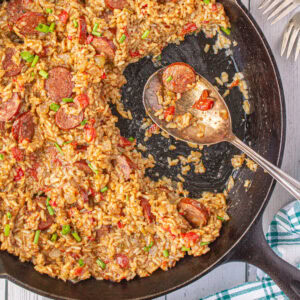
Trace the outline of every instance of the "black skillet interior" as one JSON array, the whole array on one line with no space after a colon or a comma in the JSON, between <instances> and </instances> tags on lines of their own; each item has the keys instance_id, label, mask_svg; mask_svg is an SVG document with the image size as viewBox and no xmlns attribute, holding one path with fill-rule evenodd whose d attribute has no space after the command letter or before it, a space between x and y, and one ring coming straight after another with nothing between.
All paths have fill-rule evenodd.
<instances>
[{"instance_id":1,"label":"black skillet interior","mask_svg":"<svg viewBox=\"0 0 300 300\"><path fill-rule=\"evenodd\" d=\"M228 73L231 81L233 74L241 70L244 74L249 88L250 101L254 108L254 113L247 117L242 109L243 97L236 87L226 99L232 114L234 132L240 138L248 141L253 148L272 162L276 163L280 155L284 122L284 110L280 80L263 40L245 12L232 0L222 1L233 25L230 39L238 41L237 47L231 47L233 55L226 57L225 50L221 50L218 55L214 55L212 49L206 54L203 49L206 44L214 45L215 40L206 38L202 32L197 36L188 36L185 41L178 46L170 44L162 53L162 64L167 65L176 61L182 61L190 64L211 82L224 71ZM186 257L168 272L158 271L148 278L134 280L117 284L105 281L101 282L91 279L75 284L63 282L38 273L33 268L31 264L19 262L17 258L5 253L0 253L0 273L6 274L8 278L36 292L55 298L96 299L101 295L101 299L129 299L151 297L170 291L192 281L212 268L232 247L241 237L251 223L266 200L272 181L260 168L256 173L251 173L245 166L233 174L236 184L230 193L229 212L231 219L223 228L221 237L212 244L210 253L198 258ZM164 138L160 135L154 135L145 143L141 122L145 115L142 103L142 91L147 78L157 69L148 57L126 68L125 74L128 82L122 89L122 98L126 109L131 109L134 120L119 119L118 126L125 137L133 136L141 143L148 147L146 154L151 153L157 161L156 168L148 170L148 175L155 180L164 175L178 181L176 176L180 171L179 167L167 168L167 156L174 158L179 154L188 155L192 149L182 142ZM239 151L227 143L221 143L203 149L203 161L207 170L205 174L196 174L192 171L185 178L184 187L189 190L192 197L198 197L204 190L222 191L233 170L230 161L231 157ZM243 186L245 178L252 180L252 185L247 192ZM167 150L171 143L178 148L174 151Z\"/></svg>"}]
</instances>

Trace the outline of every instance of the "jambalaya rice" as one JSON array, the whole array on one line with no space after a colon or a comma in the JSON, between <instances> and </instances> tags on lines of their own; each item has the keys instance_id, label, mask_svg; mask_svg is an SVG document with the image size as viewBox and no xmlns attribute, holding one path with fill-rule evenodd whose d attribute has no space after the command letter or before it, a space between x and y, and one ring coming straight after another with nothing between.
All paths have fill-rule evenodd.
<instances>
[{"instance_id":1,"label":"jambalaya rice","mask_svg":"<svg viewBox=\"0 0 300 300\"><path fill-rule=\"evenodd\" d=\"M165 1L147 0L92 0L80 1L13 0L2 3L0 11L0 177L0 239L1 249L18 256L21 261L31 261L37 271L65 280L81 280L91 277L119 282L123 279L129 280L137 276L148 276L158 268L167 270L186 254L198 256L209 252L209 244L217 238L224 220L228 220L224 194L204 193L201 199L182 198L182 183L174 188L170 180L164 178L155 183L145 176L145 170L154 165L153 157L145 158L136 150L135 142L122 138L116 124L117 118L110 112L109 103L115 104L125 117L130 117L130 112L124 112L120 97L120 88L126 82L123 72L127 65L147 55L157 56L167 44L182 41L186 34L215 26L227 28L229 24L222 5L214 1L182 0Z\"/></svg>"}]
</instances>

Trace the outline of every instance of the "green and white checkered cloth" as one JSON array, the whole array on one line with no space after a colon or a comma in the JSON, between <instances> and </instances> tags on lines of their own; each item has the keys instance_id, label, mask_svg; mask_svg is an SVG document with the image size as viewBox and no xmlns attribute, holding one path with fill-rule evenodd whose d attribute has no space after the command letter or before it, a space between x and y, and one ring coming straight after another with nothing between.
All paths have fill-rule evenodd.
<instances>
[{"instance_id":1,"label":"green and white checkered cloth","mask_svg":"<svg viewBox=\"0 0 300 300\"><path fill-rule=\"evenodd\" d=\"M280 210L275 216L270 225L266 238L269 245L283 259L296 266L300 269L300 201L294 201ZM268 275L259 270L257 271L257 281L243 284L231 289L222 291L214 295L204 298L206 300L228 300L232 299L237 300L268 299L276 300L283 299L288 299L280 289Z\"/></svg>"}]
</instances>

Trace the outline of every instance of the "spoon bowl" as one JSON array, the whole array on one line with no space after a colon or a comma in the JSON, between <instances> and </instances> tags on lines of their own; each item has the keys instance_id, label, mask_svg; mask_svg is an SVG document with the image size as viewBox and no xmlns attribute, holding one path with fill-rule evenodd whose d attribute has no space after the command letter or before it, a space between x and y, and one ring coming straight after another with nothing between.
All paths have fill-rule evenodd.
<instances>
[{"instance_id":1,"label":"spoon bowl","mask_svg":"<svg viewBox=\"0 0 300 300\"><path fill-rule=\"evenodd\" d=\"M199 74L198 73L199 79L196 83L195 87L186 92L182 93L180 99L176 101L175 114L174 116L181 115L187 112L189 112L195 117L200 120L205 127L205 134L201 136L198 133L197 127L191 125L183 129L173 128L168 128L167 123L164 119L160 119L155 113L162 108L158 101L157 93L162 87L162 74L166 68L162 68L151 75L145 85L143 95L143 102L146 112L155 123L163 130L178 139L190 143L195 143L201 145L210 145L218 143L228 139L228 137L232 135L232 122L230 113L226 103L217 90L210 82ZM210 98L214 98L214 105L211 110L203 111L191 107L200 98L204 90L210 90Z\"/></svg>"},{"instance_id":2,"label":"spoon bowl","mask_svg":"<svg viewBox=\"0 0 300 300\"><path fill-rule=\"evenodd\" d=\"M264 169L288 191L297 199L300 200L300 183L268 161L235 136L232 131L232 117L224 99L213 85L201 75L197 74L199 78L194 87L186 92L182 93L180 99L176 100L175 116L189 112L204 125L205 131L203 135L199 135L199 131L196 126L191 125L183 129L173 128L168 128L168 122L161 118L155 113L162 109L157 96L159 90L163 87L162 74L166 68L162 68L151 75L145 85L143 93L143 103L146 111L150 118L163 130L177 139L190 143L201 145L210 145L226 141L234 145L242 151ZM209 90L210 94L210 98L214 98L214 104L212 108L206 111L203 111L193 108L193 104L200 98L204 90Z\"/></svg>"}]
</instances>

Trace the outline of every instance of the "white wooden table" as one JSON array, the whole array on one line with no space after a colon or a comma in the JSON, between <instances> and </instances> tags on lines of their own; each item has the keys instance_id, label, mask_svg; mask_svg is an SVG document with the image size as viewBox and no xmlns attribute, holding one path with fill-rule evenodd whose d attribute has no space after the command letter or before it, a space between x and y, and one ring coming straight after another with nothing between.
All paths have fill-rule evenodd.
<instances>
[{"instance_id":1,"label":"white wooden table","mask_svg":"<svg viewBox=\"0 0 300 300\"><path fill-rule=\"evenodd\" d=\"M246 7L248 7L264 33L274 53L281 76L285 93L287 113L287 140L282 168L297 179L300 180L300 150L300 142L299 127L298 123L300 111L300 87L299 83L300 77L300 59L295 64L292 59L287 60L280 57L280 47L281 39L285 24L288 22L290 16L272 26L270 24L257 8L261 0L242 0ZM221 290L229 288L245 282L254 280L255 276L255 267L242 263L229 263L219 267L199 280L188 286L162 297L157 300L179 300L183 299L194 300L201 298ZM47 300L47 298L39 296L15 285L7 280L0 279L0 300ZM285 192L282 188L277 185L264 215L264 228L266 228L275 213L285 204L291 201L292 197Z\"/></svg>"}]
</instances>

